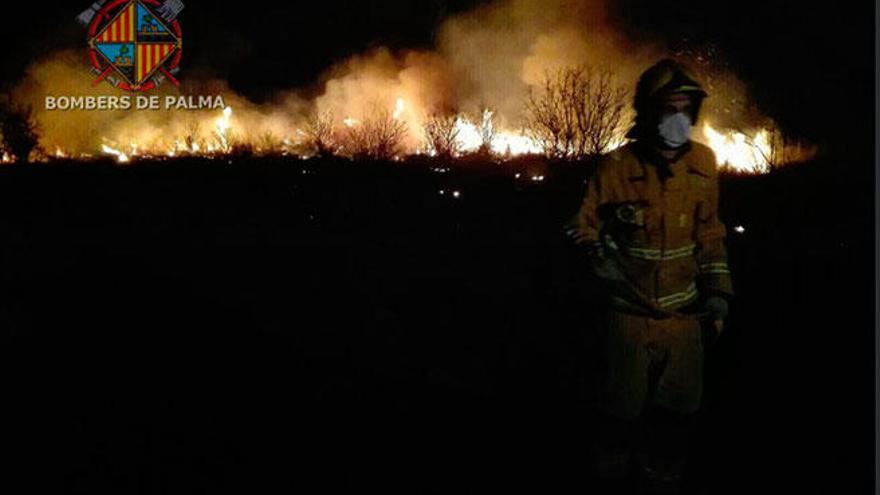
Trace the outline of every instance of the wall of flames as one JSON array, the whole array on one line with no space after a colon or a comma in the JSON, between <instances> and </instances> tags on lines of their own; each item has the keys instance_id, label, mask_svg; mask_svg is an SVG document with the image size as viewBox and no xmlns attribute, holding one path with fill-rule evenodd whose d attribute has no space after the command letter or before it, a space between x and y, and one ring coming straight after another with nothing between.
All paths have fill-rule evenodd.
<instances>
[{"instance_id":1,"label":"wall of flames","mask_svg":"<svg viewBox=\"0 0 880 495\"><path fill-rule=\"evenodd\" d=\"M815 148L803 143L784 144L780 132L766 127L749 132L716 129L709 121L696 128L695 140L709 146L715 152L719 168L741 173L767 173L775 166L807 160L815 153ZM192 140L178 139L159 147L142 145L136 140L121 145L108 139L101 146L101 154L115 157L119 163L129 163L132 159L186 156L201 156L222 157L233 152L230 137L238 126L234 123L232 107L228 107L216 117L207 121L205 127L213 129L213 135ZM499 157L508 157L543 153L542 147L520 131L498 129L491 145L491 153ZM271 145L266 142L244 141L248 148L259 154L310 156L310 151L303 137L305 133L301 128L295 128L292 133ZM456 119L455 126L460 155L477 152L482 144L480 123L473 122L469 116L459 115ZM403 120L407 107L405 101L401 97L396 104L393 118ZM431 153L423 144L418 147L403 150L401 155ZM360 121L351 117L347 117L338 121L339 126L353 127L360 125ZM54 156L60 158L77 156L57 146ZM627 141L621 138L605 150L610 151L624 145ZM6 154L3 159L10 164L13 160ZM79 157L92 158L86 152Z\"/></svg>"}]
</instances>

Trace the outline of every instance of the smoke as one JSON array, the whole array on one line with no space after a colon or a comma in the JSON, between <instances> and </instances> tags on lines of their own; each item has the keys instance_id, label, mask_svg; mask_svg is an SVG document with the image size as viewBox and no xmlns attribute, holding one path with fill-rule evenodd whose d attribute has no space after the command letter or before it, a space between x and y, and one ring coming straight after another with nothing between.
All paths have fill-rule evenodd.
<instances>
[{"instance_id":1,"label":"smoke","mask_svg":"<svg viewBox=\"0 0 880 495\"><path fill-rule=\"evenodd\" d=\"M280 139L293 137L311 111L332 114L335 121L366 118L377 105L392 110L410 127L406 147L412 151L420 147L422 122L433 112L464 112L475 115L483 108L491 108L505 129L518 129L530 85L538 84L547 73L562 66L586 65L611 68L620 84L632 90L640 73L660 58L675 54L690 64L701 77L711 95L704 108L711 121L745 129L755 117L749 114L745 87L734 75L720 67L716 53L672 53L663 40L634 42L616 28L605 0L498 0L493 3L446 19L438 29L436 46L430 51L394 51L381 47L340 62L320 77L322 89L311 102L300 98L296 90L280 92L274 101L256 104L230 90L224 81L190 72L184 75L184 87L180 90L167 84L152 94L221 94L233 109L232 129L251 143L268 133ZM105 83L94 87L81 52L63 51L31 65L20 85L13 92L13 102L32 106L40 129L43 148L51 153L56 147L77 152L96 152L104 141L123 143L135 142L147 149L167 149L196 127L202 139L209 141L219 111L151 111L45 111L43 100L47 95L119 95L119 91Z\"/></svg>"},{"instance_id":2,"label":"smoke","mask_svg":"<svg viewBox=\"0 0 880 495\"><path fill-rule=\"evenodd\" d=\"M702 79L710 94L704 106L705 113L713 122L732 127L747 128L756 124L757 116L750 110L745 86L724 66L720 56L710 48L672 50L663 39L652 42L630 40L615 24L609 13L607 0L499 0L478 9L448 18L439 28L437 45L434 52L394 54L385 49L351 59L337 66L327 78L325 94L318 98L319 107L335 109L352 117L364 112L363 103L378 97L386 105L393 105L394 98L404 98L412 109L422 109L422 113L438 108L452 109L473 114L486 107L493 109L505 127L515 129L519 127L529 87L540 83L546 75L562 67L582 65L611 69L619 83L632 91L640 74L659 59L670 55L689 65ZM409 114L408 121L417 121L425 116Z\"/></svg>"},{"instance_id":3,"label":"smoke","mask_svg":"<svg viewBox=\"0 0 880 495\"><path fill-rule=\"evenodd\" d=\"M399 99L403 102L402 111L397 112L399 118L407 124L410 131L406 144L410 150L418 147L420 124L428 113L455 110L454 81L449 63L436 53L410 51L396 55L384 47L363 55L356 56L333 68L325 77L324 92L314 100L315 110L322 114L330 114L337 120L350 118L357 120L369 119L377 106L390 110L395 108Z\"/></svg>"},{"instance_id":4,"label":"smoke","mask_svg":"<svg viewBox=\"0 0 880 495\"><path fill-rule=\"evenodd\" d=\"M632 47L616 31L609 21L604 0L500 0L481 9L451 18L442 26L440 34L440 50L450 61L456 72L465 106L488 105L499 110L502 115L515 120L522 109L529 85L540 83L547 72L566 66L587 64L599 67L612 65L622 84L633 85L637 74L661 53L657 48L650 46Z\"/></svg>"},{"instance_id":5,"label":"smoke","mask_svg":"<svg viewBox=\"0 0 880 495\"><path fill-rule=\"evenodd\" d=\"M432 52L409 52L396 54L384 49L355 57L336 66L326 78L325 93L316 100L319 108L354 117L364 113L364 103L378 98L385 104L403 97L412 108L422 109L422 113L444 109L474 113L485 107L495 110L508 126L516 126L530 85L539 83L546 73L564 66L587 64L597 66L612 65L622 84L633 84L638 74L660 55L660 50L650 46L634 47L627 43L608 23L603 2L595 0L500 0L490 5L447 19L439 28L437 49Z\"/></svg>"}]
</instances>

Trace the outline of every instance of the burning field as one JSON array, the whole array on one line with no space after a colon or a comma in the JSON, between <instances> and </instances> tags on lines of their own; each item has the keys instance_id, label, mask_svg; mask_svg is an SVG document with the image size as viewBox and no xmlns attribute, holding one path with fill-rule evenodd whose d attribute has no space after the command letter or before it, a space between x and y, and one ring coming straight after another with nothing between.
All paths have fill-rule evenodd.
<instances>
[{"instance_id":1,"label":"burning field","mask_svg":"<svg viewBox=\"0 0 880 495\"><path fill-rule=\"evenodd\" d=\"M87 160L110 156L125 164L152 159L166 160L186 156L223 157L231 154L310 156L321 155L397 160L416 155L456 158L475 153L500 159L524 155L544 155L555 159L578 160L620 147L633 117L630 104L637 75L660 57L672 56L687 63L710 92L694 138L715 150L719 166L743 173L764 173L776 167L809 159L816 151L815 146L786 135L753 104L744 86L713 47L670 46L661 42L633 41L610 21L604 2L501 0L471 11L452 15L439 26L434 49L406 50L377 47L333 65L309 87L275 91L270 101L255 102L235 92L220 78L190 74L181 87L161 87L156 94L182 102L196 95L219 95L223 108L199 105L148 110L118 109L102 111L49 109L45 99L84 93L88 97L119 97L119 91L107 85L92 86L79 51L59 51L31 65L9 98L15 108L30 110L38 145L27 157L17 156L8 144L2 155L3 162L63 159ZM565 112L577 115L570 123Z\"/></svg>"}]
</instances>

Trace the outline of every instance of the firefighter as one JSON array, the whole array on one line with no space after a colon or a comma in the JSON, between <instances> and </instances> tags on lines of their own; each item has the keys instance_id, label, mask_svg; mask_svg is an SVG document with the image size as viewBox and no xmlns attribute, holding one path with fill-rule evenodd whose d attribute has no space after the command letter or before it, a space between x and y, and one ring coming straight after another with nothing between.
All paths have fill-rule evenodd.
<instances>
[{"instance_id":1,"label":"firefighter","mask_svg":"<svg viewBox=\"0 0 880 495\"><path fill-rule=\"evenodd\" d=\"M596 475L613 485L633 483L649 492L677 493L681 489L688 445L702 398L703 352L721 334L733 291L726 249L726 228L718 216L719 187L715 155L709 147L689 140L706 92L681 64L666 58L648 69L638 80L634 104L636 116L628 144L602 157L589 179L579 211L567 225L567 232L586 255L593 279L600 283L607 303L599 321L601 360L597 386L598 437L591 454Z\"/></svg>"}]
</instances>

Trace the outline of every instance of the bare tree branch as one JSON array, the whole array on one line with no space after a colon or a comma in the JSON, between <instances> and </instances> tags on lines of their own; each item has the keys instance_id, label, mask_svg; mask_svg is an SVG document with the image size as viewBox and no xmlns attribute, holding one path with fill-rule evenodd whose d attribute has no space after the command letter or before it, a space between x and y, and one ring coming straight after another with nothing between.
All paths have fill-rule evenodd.
<instances>
[{"instance_id":1,"label":"bare tree branch","mask_svg":"<svg viewBox=\"0 0 880 495\"><path fill-rule=\"evenodd\" d=\"M38 128L33 118L33 108L29 106L24 108L0 108L0 135L5 150L10 153L20 162L30 162L32 152L38 149Z\"/></svg>"},{"instance_id":2,"label":"bare tree branch","mask_svg":"<svg viewBox=\"0 0 880 495\"><path fill-rule=\"evenodd\" d=\"M553 73L547 73L540 86L531 88L526 108L526 118L525 127L527 135L542 147L547 155L553 158L575 160L603 153L621 137L624 113L627 103L628 91L616 83L613 74L608 70L601 71L585 66L563 68Z\"/></svg>"},{"instance_id":3,"label":"bare tree branch","mask_svg":"<svg viewBox=\"0 0 880 495\"><path fill-rule=\"evenodd\" d=\"M328 155L333 153L335 149L334 144L335 133L333 115L331 112L314 112L309 116L303 133L306 138L306 145L312 148L315 153L320 156Z\"/></svg>"},{"instance_id":4,"label":"bare tree branch","mask_svg":"<svg viewBox=\"0 0 880 495\"><path fill-rule=\"evenodd\" d=\"M362 122L354 122L345 129L341 136L342 148L345 154L354 158L369 158L377 160L387 160L395 158L401 151L401 146L408 131L408 127L405 122L394 117L392 112L374 103L372 110L367 118Z\"/></svg>"},{"instance_id":5,"label":"bare tree branch","mask_svg":"<svg viewBox=\"0 0 880 495\"><path fill-rule=\"evenodd\" d=\"M429 115L427 121L422 125L428 152L436 156L447 158L459 155L461 151L461 144L458 139L460 131L457 124L458 116L453 112L448 112L437 111Z\"/></svg>"}]
</instances>

